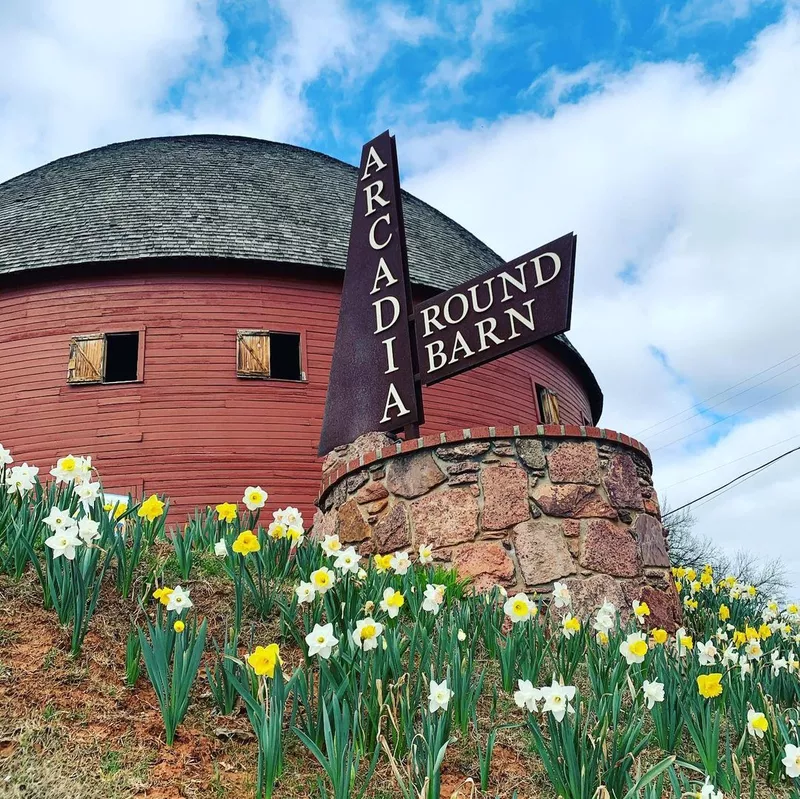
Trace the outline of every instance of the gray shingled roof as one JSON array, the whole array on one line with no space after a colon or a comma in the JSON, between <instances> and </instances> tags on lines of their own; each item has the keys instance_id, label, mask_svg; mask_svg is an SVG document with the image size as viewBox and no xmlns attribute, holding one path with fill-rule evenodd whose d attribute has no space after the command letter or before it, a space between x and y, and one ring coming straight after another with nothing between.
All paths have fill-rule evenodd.
<instances>
[{"instance_id":1,"label":"gray shingled roof","mask_svg":"<svg viewBox=\"0 0 800 799\"><path fill-rule=\"evenodd\" d=\"M244 137L199 135L143 139L115 144L63 158L0 184L0 274L55 266L166 257L213 257L266 260L344 270L356 183L357 168L320 153L294 146ZM503 259L464 228L406 191L402 194L411 282L443 291L499 265ZM559 337L578 371L582 372L595 406L602 407L602 394L584 361L564 337Z\"/></svg>"}]
</instances>

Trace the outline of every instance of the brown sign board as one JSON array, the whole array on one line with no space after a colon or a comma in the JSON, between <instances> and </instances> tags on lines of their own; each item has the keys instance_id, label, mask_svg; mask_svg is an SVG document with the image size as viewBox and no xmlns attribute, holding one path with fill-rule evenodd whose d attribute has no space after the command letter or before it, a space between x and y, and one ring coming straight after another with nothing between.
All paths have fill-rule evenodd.
<instances>
[{"instance_id":1,"label":"brown sign board","mask_svg":"<svg viewBox=\"0 0 800 799\"><path fill-rule=\"evenodd\" d=\"M416 354L412 346L411 325L411 299L395 140L387 131L365 145L362 151L338 325L318 454L323 454L368 432L394 432L422 422L420 388L416 376Z\"/></svg>"},{"instance_id":2,"label":"brown sign board","mask_svg":"<svg viewBox=\"0 0 800 799\"><path fill-rule=\"evenodd\" d=\"M576 237L571 233L416 306L414 311L420 379L423 385L432 384L569 329L571 317Z\"/></svg>"}]
</instances>

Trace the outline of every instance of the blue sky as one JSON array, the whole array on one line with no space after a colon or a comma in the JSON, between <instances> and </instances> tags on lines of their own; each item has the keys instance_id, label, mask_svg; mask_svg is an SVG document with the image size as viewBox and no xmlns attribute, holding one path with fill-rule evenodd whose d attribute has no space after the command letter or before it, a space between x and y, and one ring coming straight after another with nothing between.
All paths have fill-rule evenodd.
<instances>
[{"instance_id":1,"label":"blue sky","mask_svg":"<svg viewBox=\"0 0 800 799\"><path fill-rule=\"evenodd\" d=\"M64 155L117 141L150 136L201 133L237 134L291 142L356 163L362 143L388 127L397 135L403 185L458 221L508 259L574 229L579 238L572 339L594 371L605 393L604 425L642 438L654 453L656 487L676 507L795 445L800 432L800 269L800 103L800 0L603 0L580 2L505 0L140 0L135 4L91 0L14 0L0 4L0 181ZM789 458L697 511L698 527L729 550L745 546L789 563L800 592L800 553L796 553L796 518L790 498L800 493L800 464Z\"/></svg>"}]
</instances>

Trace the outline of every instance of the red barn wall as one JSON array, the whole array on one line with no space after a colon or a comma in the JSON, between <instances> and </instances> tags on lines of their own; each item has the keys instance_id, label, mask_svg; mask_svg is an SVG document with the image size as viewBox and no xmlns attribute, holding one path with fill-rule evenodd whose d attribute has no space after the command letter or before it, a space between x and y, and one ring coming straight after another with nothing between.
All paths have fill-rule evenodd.
<instances>
[{"instance_id":1,"label":"red barn wall","mask_svg":"<svg viewBox=\"0 0 800 799\"><path fill-rule=\"evenodd\" d=\"M295 269L246 271L232 267L203 270L161 266L158 270L119 264L105 270L72 268L48 274L0 278L0 444L10 447L17 463L24 461L39 466L44 476L61 454L91 454L107 491L165 493L172 498L173 522L193 507L240 500L245 486L260 484L270 492L269 510L289 504L299 505L310 523L320 480L320 462L316 455L338 313L341 278L337 273ZM558 392L563 423L583 424L590 416L589 402L577 377L549 351L533 346L425 390L426 433L473 426L517 424L538 419L531 379ZM133 330L145 328L144 375L140 383L73 386L66 381L70 337L77 334ZM302 332L305 383L237 379L235 331L259 328Z\"/></svg>"}]
</instances>

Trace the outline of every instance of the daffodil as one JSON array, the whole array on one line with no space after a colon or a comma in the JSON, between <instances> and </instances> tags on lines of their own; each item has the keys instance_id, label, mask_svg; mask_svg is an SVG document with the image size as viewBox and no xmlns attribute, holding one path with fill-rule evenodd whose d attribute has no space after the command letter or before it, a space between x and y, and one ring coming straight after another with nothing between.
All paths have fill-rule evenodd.
<instances>
[{"instance_id":1,"label":"daffodil","mask_svg":"<svg viewBox=\"0 0 800 799\"><path fill-rule=\"evenodd\" d=\"M758 738L762 738L769 727L768 721L764 713L755 711L753 708L749 708L747 716L747 730L750 735Z\"/></svg>"},{"instance_id":2,"label":"daffodil","mask_svg":"<svg viewBox=\"0 0 800 799\"><path fill-rule=\"evenodd\" d=\"M273 512L273 517L274 521L284 524L288 528L294 527L304 529L304 522L303 517L297 507L289 506L283 509L279 509Z\"/></svg>"},{"instance_id":3,"label":"daffodil","mask_svg":"<svg viewBox=\"0 0 800 799\"><path fill-rule=\"evenodd\" d=\"M698 659L701 666L709 666L715 663L718 652L716 647L711 640L704 643L698 641L696 645L698 655Z\"/></svg>"},{"instance_id":4,"label":"daffodil","mask_svg":"<svg viewBox=\"0 0 800 799\"><path fill-rule=\"evenodd\" d=\"M66 484L74 482L80 471L81 459L71 455L69 455L58 459L55 467L50 470L50 474L55 478L57 484L64 483Z\"/></svg>"},{"instance_id":5,"label":"daffodil","mask_svg":"<svg viewBox=\"0 0 800 799\"><path fill-rule=\"evenodd\" d=\"M161 587L161 588L154 590L152 595L154 599L158 600L162 605L166 606L169 602L169 598L173 591L174 590L166 586Z\"/></svg>"},{"instance_id":6,"label":"daffodil","mask_svg":"<svg viewBox=\"0 0 800 799\"><path fill-rule=\"evenodd\" d=\"M225 502L217 505L215 509L219 520L224 522L231 523L235 521L237 514L237 505Z\"/></svg>"},{"instance_id":7,"label":"daffodil","mask_svg":"<svg viewBox=\"0 0 800 799\"><path fill-rule=\"evenodd\" d=\"M401 592L389 587L384 590L383 597L380 603L381 609L388 614L390 618L397 618L401 608L404 604L405 600Z\"/></svg>"},{"instance_id":8,"label":"daffodil","mask_svg":"<svg viewBox=\"0 0 800 799\"><path fill-rule=\"evenodd\" d=\"M179 619L173 623L173 628L176 633L182 633L185 628L185 623Z\"/></svg>"},{"instance_id":9,"label":"daffodil","mask_svg":"<svg viewBox=\"0 0 800 799\"><path fill-rule=\"evenodd\" d=\"M440 710L447 710L448 705L453 693L448 687L446 678L440 684L431 679L429 690L429 712L434 713Z\"/></svg>"},{"instance_id":10,"label":"daffodil","mask_svg":"<svg viewBox=\"0 0 800 799\"><path fill-rule=\"evenodd\" d=\"M5 448L0 444L0 471L5 466L7 466L13 463L13 458L9 449Z\"/></svg>"},{"instance_id":11,"label":"daffodil","mask_svg":"<svg viewBox=\"0 0 800 799\"><path fill-rule=\"evenodd\" d=\"M668 639L668 634L666 630L662 628L654 628L650 633L653 640L656 644L661 645L665 644Z\"/></svg>"},{"instance_id":12,"label":"daffodil","mask_svg":"<svg viewBox=\"0 0 800 799\"><path fill-rule=\"evenodd\" d=\"M342 544L338 535L334 534L335 535L326 535L320 545L326 556L331 557L336 557L342 549Z\"/></svg>"},{"instance_id":13,"label":"daffodil","mask_svg":"<svg viewBox=\"0 0 800 799\"><path fill-rule=\"evenodd\" d=\"M747 643L745 647L745 653L749 661L759 660L763 656L763 651L760 642L757 638L752 638Z\"/></svg>"},{"instance_id":14,"label":"daffodil","mask_svg":"<svg viewBox=\"0 0 800 799\"><path fill-rule=\"evenodd\" d=\"M730 619L730 610L728 606L724 603L720 605L718 613L719 619L722 621L726 621Z\"/></svg>"},{"instance_id":15,"label":"daffodil","mask_svg":"<svg viewBox=\"0 0 800 799\"><path fill-rule=\"evenodd\" d=\"M61 510L56 506L52 506L48 516L43 519L43 523L51 529L55 533L62 532L73 528L77 526L76 520L71 516L67 510Z\"/></svg>"},{"instance_id":16,"label":"daffodil","mask_svg":"<svg viewBox=\"0 0 800 799\"><path fill-rule=\"evenodd\" d=\"M572 638L576 633L580 631L581 624L579 619L567 613L562 620L562 633L566 639Z\"/></svg>"},{"instance_id":17,"label":"daffodil","mask_svg":"<svg viewBox=\"0 0 800 799\"><path fill-rule=\"evenodd\" d=\"M432 563L433 559L433 555L431 547L428 545L424 544L419 547L419 563L425 565Z\"/></svg>"},{"instance_id":18,"label":"daffodil","mask_svg":"<svg viewBox=\"0 0 800 799\"><path fill-rule=\"evenodd\" d=\"M785 744L784 749L785 757L781 760L785 768L786 776L792 779L800 777L800 748L791 744Z\"/></svg>"},{"instance_id":19,"label":"daffodil","mask_svg":"<svg viewBox=\"0 0 800 799\"><path fill-rule=\"evenodd\" d=\"M74 560L76 553L76 548L81 546L83 543L80 538L76 535L74 526L73 528L65 528L49 537L45 541L45 545L49 547L53 552L53 558L63 557L67 560Z\"/></svg>"},{"instance_id":20,"label":"daffodil","mask_svg":"<svg viewBox=\"0 0 800 799\"><path fill-rule=\"evenodd\" d=\"M181 615L183 611L191 608L193 604L189 597L189 590L182 589L181 585L177 585L169 595L166 607L168 611L174 611Z\"/></svg>"},{"instance_id":21,"label":"daffodil","mask_svg":"<svg viewBox=\"0 0 800 799\"><path fill-rule=\"evenodd\" d=\"M427 584L424 593L424 600L421 606L423 610L437 615L444 600L445 590L445 586L440 584Z\"/></svg>"},{"instance_id":22,"label":"daffodil","mask_svg":"<svg viewBox=\"0 0 800 799\"><path fill-rule=\"evenodd\" d=\"M372 618L368 617L360 620L356 623L356 628L351 632L351 637L354 644L365 652L377 648L378 640L383 631L383 625Z\"/></svg>"},{"instance_id":23,"label":"daffodil","mask_svg":"<svg viewBox=\"0 0 800 799\"><path fill-rule=\"evenodd\" d=\"M83 517L78 523L77 527L79 536L85 544L89 545L91 544L100 537L99 527L99 523L88 517Z\"/></svg>"},{"instance_id":24,"label":"daffodil","mask_svg":"<svg viewBox=\"0 0 800 799\"><path fill-rule=\"evenodd\" d=\"M779 650L773 650L771 653L771 671L773 677L777 676L783 670L787 668L788 664L787 659L780 657Z\"/></svg>"},{"instance_id":25,"label":"daffodil","mask_svg":"<svg viewBox=\"0 0 800 799\"><path fill-rule=\"evenodd\" d=\"M326 567L322 567L311 573L310 580L316 592L320 594L324 594L335 584L336 580L334 572L330 569Z\"/></svg>"},{"instance_id":26,"label":"daffodil","mask_svg":"<svg viewBox=\"0 0 800 799\"><path fill-rule=\"evenodd\" d=\"M392 554L383 555L377 554L373 558L376 569L379 573L384 573L391 568L391 564Z\"/></svg>"},{"instance_id":27,"label":"daffodil","mask_svg":"<svg viewBox=\"0 0 800 799\"><path fill-rule=\"evenodd\" d=\"M465 632L461 629L459 629L457 633L457 637L459 642L463 642L466 640L467 636Z\"/></svg>"},{"instance_id":28,"label":"daffodil","mask_svg":"<svg viewBox=\"0 0 800 799\"><path fill-rule=\"evenodd\" d=\"M6 487L8 494L12 495L16 494L22 496L33 490L39 470L37 466L29 466L27 462L9 469L6 474Z\"/></svg>"},{"instance_id":29,"label":"daffodil","mask_svg":"<svg viewBox=\"0 0 800 799\"><path fill-rule=\"evenodd\" d=\"M575 696L576 690L575 686L565 686L558 683L554 676L551 686L546 686L539 689L541 697L544 701L543 712L551 712L557 722L561 722L567 712L575 713L571 703Z\"/></svg>"},{"instance_id":30,"label":"daffodil","mask_svg":"<svg viewBox=\"0 0 800 799\"><path fill-rule=\"evenodd\" d=\"M642 689L644 699L649 710L650 708L651 711L656 703L664 701L665 695L664 684L657 681L644 680Z\"/></svg>"},{"instance_id":31,"label":"daffodil","mask_svg":"<svg viewBox=\"0 0 800 799\"><path fill-rule=\"evenodd\" d=\"M555 581L553 589L553 598L556 608L570 607L572 600L570 592L566 584L561 582Z\"/></svg>"},{"instance_id":32,"label":"daffodil","mask_svg":"<svg viewBox=\"0 0 800 799\"><path fill-rule=\"evenodd\" d=\"M676 647L679 657L683 657L686 653L691 651L694 646L693 638L686 631L682 626L676 632Z\"/></svg>"},{"instance_id":33,"label":"daffodil","mask_svg":"<svg viewBox=\"0 0 800 799\"><path fill-rule=\"evenodd\" d=\"M357 553L354 547L350 546L339 553L334 562L334 567L340 570L343 574L350 573L357 573L359 569L359 562L362 558Z\"/></svg>"},{"instance_id":34,"label":"daffodil","mask_svg":"<svg viewBox=\"0 0 800 799\"><path fill-rule=\"evenodd\" d=\"M394 553L390 561L392 570L398 575L405 575L411 566L411 562L407 551L399 551Z\"/></svg>"},{"instance_id":35,"label":"daffodil","mask_svg":"<svg viewBox=\"0 0 800 799\"><path fill-rule=\"evenodd\" d=\"M696 679L699 694L705 698L714 698L722 694L723 689L721 684L722 674L717 672L709 674L701 674Z\"/></svg>"},{"instance_id":36,"label":"daffodil","mask_svg":"<svg viewBox=\"0 0 800 799\"><path fill-rule=\"evenodd\" d=\"M247 662L257 675L273 678L276 666L283 662L280 657L278 644L273 643L265 647L261 646L257 646L253 652L247 657Z\"/></svg>"},{"instance_id":37,"label":"daffodil","mask_svg":"<svg viewBox=\"0 0 800 799\"><path fill-rule=\"evenodd\" d=\"M226 542L223 538L215 543L214 548L214 552L216 557L223 558L229 555Z\"/></svg>"},{"instance_id":38,"label":"daffodil","mask_svg":"<svg viewBox=\"0 0 800 799\"><path fill-rule=\"evenodd\" d=\"M620 653L625 658L628 665L644 662L645 657L648 651L648 644L644 634L639 632L635 632L628 635L626 639L621 643L619 649Z\"/></svg>"},{"instance_id":39,"label":"daffodil","mask_svg":"<svg viewBox=\"0 0 800 799\"><path fill-rule=\"evenodd\" d=\"M305 582L301 581L299 585L295 588L295 592L298 598L298 603L303 604L312 602L316 596L316 592L314 586L311 582Z\"/></svg>"},{"instance_id":40,"label":"daffodil","mask_svg":"<svg viewBox=\"0 0 800 799\"><path fill-rule=\"evenodd\" d=\"M100 497L101 489L101 484L98 482L87 481L75 486L75 493L78 497L81 505L85 513L89 513L95 502Z\"/></svg>"},{"instance_id":41,"label":"daffodil","mask_svg":"<svg viewBox=\"0 0 800 799\"><path fill-rule=\"evenodd\" d=\"M287 528L282 522L274 521L269 524L267 530L267 534L274 540L279 540L285 538L287 535Z\"/></svg>"},{"instance_id":42,"label":"daffodil","mask_svg":"<svg viewBox=\"0 0 800 799\"><path fill-rule=\"evenodd\" d=\"M736 630L733 634L733 642L734 646L740 646L746 643L747 639L746 634L742 631Z\"/></svg>"},{"instance_id":43,"label":"daffodil","mask_svg":"<svg viewBox=\"0 0 800 799\"><path fill-rule=\"evenodd\" d=\"M525 593L518 593L512 597L509 597L504 604L504 613L514 623L525 621L532 617L532 608L533 604Z\"/></svg>"},{"instance_id":44,"label":"daffodil","mask_svg":"<svg viewBox=\"0 0 800 799\"><path fill-rule=\"evenodd\" d=\"M517 706L521 708L526 708L529 712L534 713L538 712L537 702L542 701L542 696L541 692L538 688L534 688L530 680L518 679L518 690L514 692L513 698Z\"/></svg>"},{"instance_id":45,"label":"daffodil","mask_svg":"<svg viewBox=\"0 0 800 799\"><path fill-rule=\"evenodd\" d=\"M138 516L141 518L146 518L148 522L152 522L157 518L163 515L164 511L165 503L154 494L142 503L138 510Z\"/></svg>"},{"instance_id":46,"label":"daffodil","mask_svg":"<svg viewBox=\"0 0 800 799\"><path fill-rule=\"evenodd\" d=\"M257 536L250 530L246 530L239 533L239 534L232 544L232 548L235 553L245 556L260 550L261 546Z\"/></svg>"},{"instance_id":47,"label":"daffodil","mask_svg":"<svg viewBox=\"0 0 800 799\"><path fill-rule=\"evenodd\" d=\"M638 600L634 600L632 604L635 618L639 624L644 624L645 618L651 614L649 607L646 602L639 602Z\"/></svg>"},{"instance_id":48,"label":"daffodil","mask_svg":"<svg viewBox=\"0 0 800 799\"><path fill-rule=\"evenodd\" d=\"M248 486L245 490L242 501L249 511L254 512L264 507L268 498L268 493L259 486Z\"/></svg>"},{"instance_id":49,"label":"daffodil","mask_svg":"<svg viewBox=\"0 0 800 799\"><path fill-rule=\"evenodd\" d=\"M717 791L715 787L711 782L710 777L707 776L705 782L700 791L693 795L694 799L724 799L723 791Z\"/></svg>"},{"instance_id":50,"label":"daffodil","mask_svg":"<svg viewBox=\"0 0 800 799\"><path fill-rule=\"evenodd\" d=\"M315 624L313 630L304 638L309 648L309 656L319 655L319 657L327 660L330 656L334 647L339 643L333 632L333 625L330 623L323 625Z\"/></svg>"}]
</instances>

